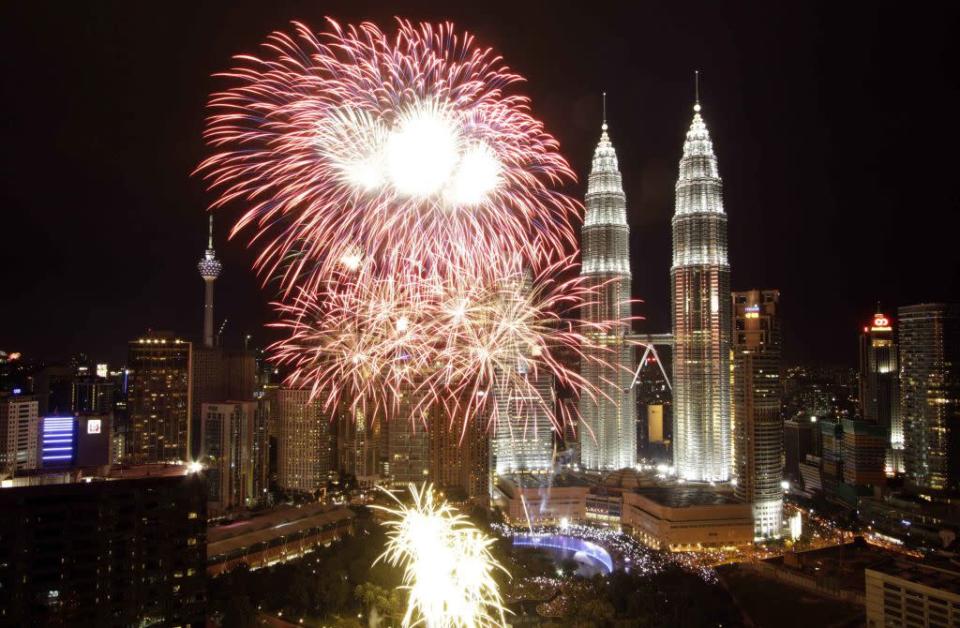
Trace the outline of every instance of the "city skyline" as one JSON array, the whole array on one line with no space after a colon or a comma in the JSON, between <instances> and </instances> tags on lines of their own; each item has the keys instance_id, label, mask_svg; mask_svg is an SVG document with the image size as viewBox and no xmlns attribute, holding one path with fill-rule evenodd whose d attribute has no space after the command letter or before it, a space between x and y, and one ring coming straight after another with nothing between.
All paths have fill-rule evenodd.
<instances>
[{"instance_id":1,"label":"city skyline","mask_svg":"<svg viewBox=\"0 0 960 628\"><path fill-rule=\"evenodd\" d=\"M528 76L536 110L555 131L581 180L570 193L582 198L602 91L610 92L610 118L615 119L625 191L629 199L634 296L645 301L634 308L639 332L658 332L668 328L666 257L669 246L670 189L683 127L682 110L692 97L692 70L703 69L703 100L709 104L730 207L731 264L737 268L731 289L777 284L783 292L784 361L856 364L857 350L847 331L871 314L877 298L892 308L921 301L950 301L957 290L957 265L948 259L947 229L925 231L916 223L901 224L894 219L905 206L950 207L949 192L922 183L950 162L916 138L932 136L934 119L917 114L930 102L952 102L956 91L933 64L918 64L906 82L927 97L914 101L906 90L880 90L886 79L873 63L859 73L849 71L894 25L883 7L866 16L841 13L818 44L801 40L804 27L818 22L819 9L805 7L790 26L785 15L724 13L708 7L686 18L661 12L610 13L590 18L607 27L565 49L550 31L520 47L510 41L511 29L527 29L539 15L521 6L515 24L504 27L480 11L463 10L447 16L499 48ZM188 176L203 153L199 140L203 94L218 83L208 76L267 29L284 27L289 17L319 18L317 8L292 7L279 10L237 8L221 40L211 43L200 31L224 18L219 12L200 10L196 30L186 33L169 17L150 22L144 44L107 31L88 9L72 7L74 22L89 25L81 39L70 41L100 63L85 80L97 87L122 76L126 83L106 109L90 100L85 85L43 85L11 65L13 79L49 97L11 105L12 130L4 177L11 232L33 236L13 239L4 249L3 284L14 287L0 318L0 347L32 357L56 358L83 351L117 361L127 341L147 328L172 329L193 337L201 314L195 304L198 287L191 261L203 247L204 206L211 200L199 180ZM217 326L229 318L224 338L237 344L244 333L253 333L262 345L270 295L246 269L252 257L242 238L227 242L219 231L216 250L229 271L218 279ZM133 49L174 33L196 60L174 60L175 88L153 100L144 97L153 84L140 78L171 63L161 52L132 55L145 65L143 74L111 55L114 46ZM48 102L65 103L79 115L63 119L55 130L67 143L51 164L64 183L40 196L33 193L49 175L31 155L53 143L33 120L44 115ZM903 60L878 51L899 72L915 60L944 58L947 45L932 36ZM14 260L30 258L47 279L42 287L25 282ZM330 7L329 12L350 20L355 12L387 25L382 9ZM799 46L769 60L757 53L778 36ZM626 76L598 61L619 56L644 71ZM117 23L142 23L137 9L117 7L112 12ZM683 28L704 36L683 50L670 37ZM629 27L650 35L633 50L625 46ZM770 34L752 35L749 24L772 18ZM561 23L581 16L564 8L548 19ZM824 272L835 263L860 278L851 284L842 273ZM709 25L717 21L727 26L733 39L718 36ZM678 53L671 58L649 56L656 46ZM169 118L173 132L164 132L150 120ZM409 11L412 17L433 18L431 9ZM31 32L27 26L6 40L14 43ZM868 158L846 163L840 155L865 154ZM780 126L785 110L802 112ZM144 186L159 192L146 198L137 191ZM929 266L945 269L944 275L922 272ZM842 25L855 22L850 42ZM922 154L924 159L898 159L900 154ZM653 21L664 26L663 33L650 32ZM820 67L829 57L838 67ZM570 82L570 73L588 78ZM894 154L888 161L871 155Z\"/></svg>"},{"instance_id":2,"label":"city skyline","mask_svg":"<svg viewBox=\"0 0 960 628\"><path fill-rule=\"evenodd\" d=\"M108 0L104 4L8 5L0 40L15 47L0 60L14 97L5 99L6 142L0 177L7 228L0 265L0 625L450 626L960 626L960 259L955 256L952 104L960 86L946 60L959 45L945 16L889 6L667 4L404 3L202 3L189 11Z\"/></svg>"}]
</instances>

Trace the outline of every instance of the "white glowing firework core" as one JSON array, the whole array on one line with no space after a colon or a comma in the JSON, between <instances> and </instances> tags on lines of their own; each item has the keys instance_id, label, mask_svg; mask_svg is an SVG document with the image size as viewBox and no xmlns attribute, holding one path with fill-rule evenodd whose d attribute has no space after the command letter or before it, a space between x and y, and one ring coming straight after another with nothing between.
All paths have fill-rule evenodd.
<instances>
[{"instance_id":1,"label":"white glowing firework core","mask_svg":"<svg viewBox=\"0 0 960 628\"><path fill-rule=\"evenodd\" d=\"M506 625L500 592L493 573L503 569L493 558L490 551L493 540L472 526L469 521L445 502L435 501L432 487L426 486L419 490L412 483L409 487L413 500L412 506L401 504L395 509L377 507L393 516L385 523L390 530L387 547L380 559L404 569L404 583L410 594L402 626L424 625L430 628L478 627Z\"/></svg>"},{"instance_id":2,"label":"white glowing firework core","mask_svg":"<svg viewBox=\"0 0 960 628\"><path fill-rule=\"evenodd\" d=\"M448 196L454 203L464 205L474 205L484 201L489 193L498 186L501 167L493 152L484 143L464 151L448 191Z\"/></svg>"},{"instance_id":3,"label":"white glowing firework core","mask_svg":"<svg viewBox=\"0 0 960 628\"><path fill-rule=\"evenodd\" d=\"M350 251L341 256L340 261L343 266L347 269L353 271L358 269L362 262L362 255L357 251Z\"/></svg>"},{"instance_id":4,"label":"white glowing firework core","mask_svg":"<svg viewBox=\"0 0 960 628\"><path fill-rule=\"evenodd\" d=\"M389 136L386 147L386 163L389 179L398 192L411 196L427 196L439 192L447 182L458 163L459 153L458 148L459 140L455 123L443 111L431 106L420 106L412 109L404 115Z\"/></svg>"}]
</instances>

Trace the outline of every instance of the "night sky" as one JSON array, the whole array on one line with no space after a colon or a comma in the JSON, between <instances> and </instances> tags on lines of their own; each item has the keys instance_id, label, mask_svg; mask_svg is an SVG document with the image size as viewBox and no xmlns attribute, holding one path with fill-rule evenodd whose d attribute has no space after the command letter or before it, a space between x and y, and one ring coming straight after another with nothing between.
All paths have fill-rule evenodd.
<instances>
[{"instance_id":1,"label":"night sky","mask_svg":"<svg viewBox=\"0 0 960 628\"><path fill-rule=\"evenodd\" d=\"M396 13L415 20L450 19L502 53L509 65L529 79L524 89L583 181L599 134L601 91L609 92L608 117L628 200L635 292L641 331L669 330L670 222L678 160L692 113L694 68L702 71L701 101L717 153L729 220L733 289L780 288L788 362L856 363L856 331L880 300L887 312L904 303L960 299L957 218L960 203L958 99L958 15L953 3L805 3L656 2L496 3L313 2L294 3L184 2L4 2L0 12L2 87L0 299L0 348L49 359L83 351L98 359L123 360L126 341L153 327L198 336L202 327L202 283L195 266L205 247L206 205L214 198L190 172L207 153L201 139L208 93L227 84L209 75L231 67L231 54L255 52L268 33L299 19L321 30L325 15L346 23L369 19L387 28ZM271 295L260 289L243 236L225 243L224 232L241 208L219 213L217 251L226 268L217 284L216 319L229 318L224 338L233 344L246 331L263 343Z\"/></svg>"}]
</instances>

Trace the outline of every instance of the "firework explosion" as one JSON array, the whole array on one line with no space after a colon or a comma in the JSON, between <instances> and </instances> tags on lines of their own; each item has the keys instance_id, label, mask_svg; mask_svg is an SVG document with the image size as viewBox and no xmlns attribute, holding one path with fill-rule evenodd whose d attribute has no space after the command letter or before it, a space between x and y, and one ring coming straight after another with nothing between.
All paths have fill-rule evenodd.
<instances>
[{"instance_id":1,"label":"firework explosion","mask_svg":"<svg viewBox=\"0 0 960 628\"><path fill-rule=\"evenodd\" d=\"M296 23L292 35L276 32L266 40L263 56L238 56L238 66L224 75L236 85L211 97L206 140L217 151L197 168L219 194L212 208L239 202L246 208L231 233L248 230L259 251L255 265L267 281L276 282L280 296L276 306L286 338L271 347L272 359L292 367L291 386L307 388L330 405L345 399L371 419L397 412L400 398L414 392L415 415L439 405L450 415L498 417L489 392L529 399L558 427L571 405L557 411L528 380L543 371L578 394L598 394L557 357L563 354L600 362L608 352L599 338L621 320L586 329L577 321L579 309L595 298L597 287L561 277L575 276L577 202L554 188L575 179L555 140L530 113L527 97L508 93L521 79L491 50L477 47L472 36L455 32L452 25L414 25L401 19L391 37L372 24L343 27L330 20L328 33L316 34Z\"/></svg>"},{"instance_id":2,"label":"firework explosion","mask_svg":"<svg viewBox=\"0 0 960 628\"><path fill-rule=\"evenodd\" d=\"M558 427L570 418L562 414L569 406L545 407L533 383L541 373L553 374L560 385L585 390L585 382L577 371L566 368L557 357L558 349L567 348L582 362L601 360L605 348L597 346L585 332L605 333L609 326L576 327L562 315L581 306L592 293L580 277L562 282L552 278L570 266L566 261L551 266L535 277L517 268L492 284L468 267L446 276L409 273L393 278L355 282L344 276L323 296L304 291L289 303L277 303L282 319L276 326L289 330L289 337L273 346L276 362L292 367L291 385L308 388L332 406L346 398L366 416L388 416L394 413L405 395L415 400L412 416L424 416L431 406L443 406L448 416L487 416L496 422L498 408L486 391L509 391L514 398L535 400L541 415ZM584 353L584 346L596 349Z\"/></svg>"},{"instance_id":3,"label":"firework explosion","mask_svg":"<svg viewBox=\"0 0 960 628\"><path fill-rule=\"evenodd\" d=\"M214 208L238 199L250 207L233 228L235 232L250 226L262 247L256 266L269 277L280 277L284 290L318 288L346 262L360 266L365 259L378 259L378 272L389 273L413 258L426 267L471 263L491 253L519 252L534 270L576 241L571 222L577 218L578 203L551 188L574 177L553 139L529 112L526 97L504 94L504 90L523 79L510 71L490 49L477 48L472 37L455 33L451 24L414 26L402 20L392 39L371 23L343 28L331 21L331 32L316 36L303 24L295 24L295 36L275 32L266 42L266 57L238 56L241 66L222 75L240 84L211 98L206 140L218 151L198 167L220 194Z\"/></svg>"},{"instance_id":4,"label":"firework explosion","mask_svg":"<svg viewBox=\"0 0 960 628\"><path fill-rule=\"evenodd\" d=\"M431 486L425 486L419 490L412 483L409 487L413 502L410 507L397 500L398 508L373 507L387 512L391 517L387 522L389 540L385 552L377 559L402 568L404 585L410 594L403 622L404 627L424 624L430 628L466 628L506 625L502 602L494 575L496 570L506 571L491 555L490 548L494 541L478 530L446 502L436 500Z\"/></svg>"}]
</instances>

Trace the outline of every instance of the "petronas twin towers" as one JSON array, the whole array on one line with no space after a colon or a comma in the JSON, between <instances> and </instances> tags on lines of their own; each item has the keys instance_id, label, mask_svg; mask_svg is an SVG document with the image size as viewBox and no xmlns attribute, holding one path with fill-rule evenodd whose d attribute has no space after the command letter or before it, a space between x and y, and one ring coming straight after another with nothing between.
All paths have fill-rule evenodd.
<instances>
[{"instance_id":1,"label":"petronas twin towers","mask_svg":"<svg viewBox=\"0 0 960 628\"><path fill-rule=\"evenodd\" d=\"M732 463L730 368L732 313L727 245L727 219L723 209L722 188L712 143L697 102L679 166L673 227L672 297L674 422L674 464L678 477L694 481L729 481ZM590 284L600 286L600 297L583 314L588 322L630 318L631 278L625 197L615 152L604 120L589 176L582 240L582 274ZM607 349L604 356L613 365L602 369L585 360L583 376L600 392L595 399L585 395L581 400L581 464L588 470L605 471L634 466L636 458L636 400L630 383L637 359L630 329L623 326L597 338Z\"/></svg>"},{"instance_id":2,"label":"petronas twin towers","mask_svg":"<svg viewBox=\"0 0 960 628\"><path fill-rule=\"evenodd\" d=\"M581 271L587 284L598 289L598 298L584 310L585 320L600 323L613 320L628 320L630 316L631 276L629 257L629 230L626 218L626 202L616 155L607 133L607 124L604 120L600 140L594 155L586 196L586 210L582 234L583 257ZM636 406L634 392L631 386L633 350L626 337L630 330L623 325L597 337L604 355L586 356L582 375L595 386L595 398L585 394L580 400L581 426L581 464L587 469L605 471L634 466L636 459ZM611 363L609 367L601 366L602 362Z\"/></svg>"}]
</instances>

